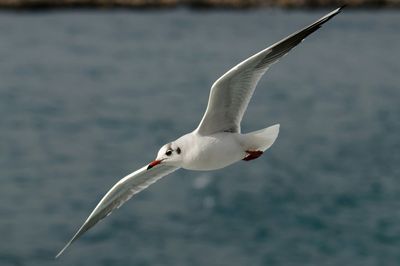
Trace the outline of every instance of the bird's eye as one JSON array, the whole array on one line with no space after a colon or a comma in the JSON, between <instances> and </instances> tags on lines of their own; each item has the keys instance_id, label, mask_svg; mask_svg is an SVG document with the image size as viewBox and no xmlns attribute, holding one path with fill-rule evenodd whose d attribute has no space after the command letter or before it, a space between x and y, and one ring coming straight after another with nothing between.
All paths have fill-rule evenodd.
<instances>
[{"instance_id":1,"label":"bird's eye","mask_svg":"<svg viewBox=\"0 0 400 266\"><path fill-rule=\"evenodd\" d=\"M181 153L181 149L178 147L176 151L179 155Z\"/></svg>"},{"instance_id":2,"label":"bird's eye","mask_svg":"<svg viewBox=\"0 0 400 266\"><path fill-rule=\"evenodd\" d=\"M170 156L172 154L172 150L167 150L165 154L168 156Z\"/></svg>"}]
</instances>

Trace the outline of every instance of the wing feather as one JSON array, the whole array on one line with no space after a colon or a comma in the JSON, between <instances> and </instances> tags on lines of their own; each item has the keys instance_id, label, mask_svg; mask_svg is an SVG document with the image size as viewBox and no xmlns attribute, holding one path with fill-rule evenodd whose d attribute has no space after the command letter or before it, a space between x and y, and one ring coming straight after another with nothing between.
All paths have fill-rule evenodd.
<instances>
[{"instance_id":1,"label":"wing feather","mask_svg":"<svg viewBox=\"0 0 400 266\"><path fill-rule=\"evenodd\" d=\"M102 219L112 213L112 211L118 208L132 197L133 195L138 193L152 184L161 178L169 174L178 169L177 167L169 166L162 164L147 170L147 165L121 179L111 188L101 200L77 232L73 237L56 256L57 259L66 249L71 244L92 227Z\"/></svg>"},{"instance_id":2,"label":"wing feather","mask_svg":"<svg viewBox=\"0 0 400 266\"><path fill-rule=\"evenodd\" d=\"M212 86L206 111L196 131L202 135L210 135L219 132L236 132L240 133L240 123L257 84L262 76L272 64L276 63L279 59L285 55L294 47L304 40L309 35L319 29L322 25L340 12L342 8L338 8L318 20L310 25L280 41L254 55L235 66L217 80Z\"/></svg>"}]
</instances>

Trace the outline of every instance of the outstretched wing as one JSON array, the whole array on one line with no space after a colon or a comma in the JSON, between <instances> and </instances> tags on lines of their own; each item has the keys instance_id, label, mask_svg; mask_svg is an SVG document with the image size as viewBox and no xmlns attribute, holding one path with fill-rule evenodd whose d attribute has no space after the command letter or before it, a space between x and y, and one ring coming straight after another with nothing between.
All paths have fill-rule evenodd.
<instances>
[{"instance_id":1,"label":"outstretched wing","mask_svg":"<svg viewBox=\"0 0 400 266\"><path fill-rule=\"evenodd\" d=\"M149 170L147 165L136 171L128 175L115 184L101 200L74 236L56 256L56 258L62 254L68 246L82 235L102 219L110 214L113 210L118 208L127 201L135 194L141 191L161 178L169 174L178 169L178 167L169 166L161 164L150 169Z\"/></svg>"},{"instance_id":2,"label":"outstretched wing","mask_svg":"<svg viewBox=\"0 0 400 266\"><path fill-rule=\"evenodd\" d=\"M338 8L310 25L280 41L240 63L231 69L216 81L212 86L206 111L196 131L202 135L208 135L220 132L240 132L240 123L257 84L261 77L268 69L272 64L277 62L282 57L287 54L290 50L304 40L309 35L317 30L326 22L339 13L342 8Z\"/></svg>"}]
</instances>

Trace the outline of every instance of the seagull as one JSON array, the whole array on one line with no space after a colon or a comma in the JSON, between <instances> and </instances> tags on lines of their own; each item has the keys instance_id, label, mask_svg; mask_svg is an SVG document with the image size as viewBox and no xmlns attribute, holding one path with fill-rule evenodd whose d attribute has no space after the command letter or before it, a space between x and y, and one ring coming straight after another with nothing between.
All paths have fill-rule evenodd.
<instances>
[{"instance_id":1,"label":"seagull","mask_svg":"<svg viewBox=\"0 0 400 266\"><path fill-rule=\"evenodd\" d=\"M161 147L155 160L134 172L124 177L113 186L100 201L73 237L56 256L56 259L65 251L67 247L114 210L118 208L133 196L146 188L161 178L181 168L192 170L205 171L219 169L225 167L241 160L250 161L260 157L275 141L279 132L279 123L263 129L242 135L240 124L256 86L260 79L270 66L275 63L308 36L317 30L325 23L340 12L343 6L329 13L313 23L243 61L231 69L222 76L212 85L207 108L199 125L193 132L186 134L175 140Z\"/></svg>"}]
</instances>

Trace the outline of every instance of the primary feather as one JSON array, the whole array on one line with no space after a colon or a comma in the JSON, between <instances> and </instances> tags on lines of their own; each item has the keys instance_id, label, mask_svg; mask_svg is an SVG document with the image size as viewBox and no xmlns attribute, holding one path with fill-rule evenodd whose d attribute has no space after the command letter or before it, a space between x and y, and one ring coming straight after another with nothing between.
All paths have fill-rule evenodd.
<instances>
[{"instance_id":1,"label":"primary feather","mask_svg":"<svg viewBox=\"0 0 400 266\"><path fill-rule=\"evenodd\" d=\"M127 201L135 194L141 191L161 178L169 174L178 169L178 167L176 167L165 165L159 165L148 170L148 166L147 165L126 176L116 183L106 194L101 200L77 232L73 237L56 256L57 259L66 249L66 248L87 231L102 219L110 214L114 210L118 208Z\"/></svg>"},{"instance_id":2,"label":"primary feather","mask_svg":"<svg viewBox=\"0 0 400 266\"><path fill-rule=\"evenodd\" d=\"M342 8L338 8L310 25L280 41L254 55L235 66L218 79L212 86L206 111L196 131L202 135L210 135L219 132L235 132L240 133L240 123L259 80L272 64L276 63L279 59L288 53L293 48L318 29L326 22L339 13Z\"/></svg>"}]
</instances>

